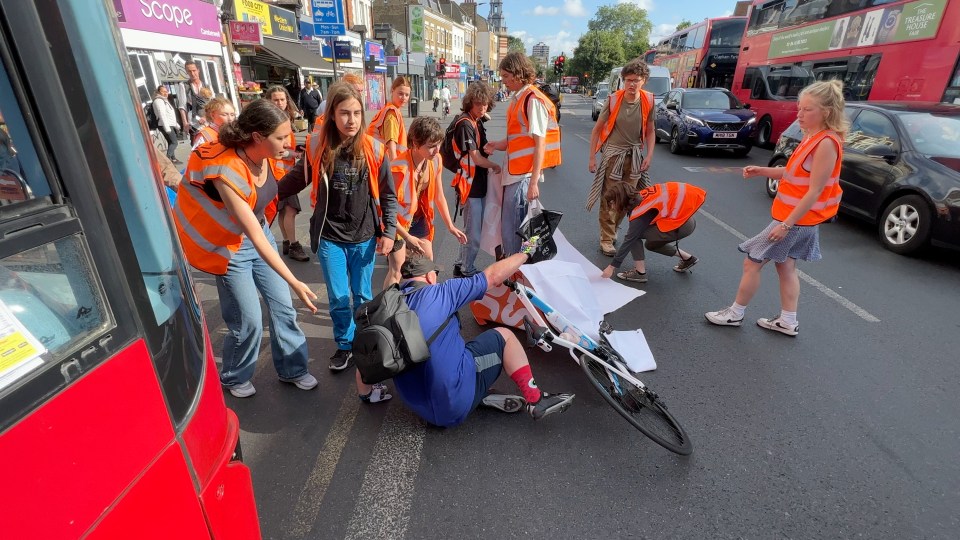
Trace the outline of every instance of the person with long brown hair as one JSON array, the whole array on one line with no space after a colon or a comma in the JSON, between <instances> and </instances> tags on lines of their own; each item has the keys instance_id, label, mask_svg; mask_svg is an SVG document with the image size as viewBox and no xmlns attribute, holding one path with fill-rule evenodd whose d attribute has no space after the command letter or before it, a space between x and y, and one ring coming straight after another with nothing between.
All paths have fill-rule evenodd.
<instances>
[{"instance_id":1,"label":"person with long brown hair","mask_svg":"<svg viewBox=\"0 0 960 540\"><path fill-rule=\"evenodd\" d=\"M401 76L394 79L391 89L391 100L375 115L367 129L367 133L386 145L387 151L391 161L396 160L399 151L407 146L407 135L403 120L402 109L409 101L411 93L411 84L409 78Z\"/></svg>"},{"instance_id":2,"label":"person with long brown hair","mask_svg":"<svg viewBox=\"0 0 960 540\"><path fill-rule=\"evenodd\" d=\"M289 148L290 123L287 115L268 100L258 100L248 105L237 120L220 126L219 141L202 145L191 153L184 179L180 186L174 211L175 224L187 261L196 269L215 275L222 316L229 330L223 342L221 382L235 397L250 397L256 390L250 380L254 373L263 332L259 293L268 309L271 350L275 367L281 381L291 383L304 390L314 388L318 382L308 371L308 342L297 323L290 293L291 286L304 304L314 312L316 295L290 272L278 253L270 227L278 189L277 180L284 172L277 164Z\"/></svg>"},{"instance_id":3,"label":"person with long brown hair","mask_svg":"<svg viewBox=\"0 0 960 540\"><path fill-rule=\"evenodd\" d=\"M376 254L388 255L393 248L396 231L397 201L390 160L383 145L364 132L364 112L361 94L350 84L336 83L328 89L328 107L318 137L312 137L300 165L288 173L280 184L280 198L302 191L308 183L312 184L311 197L314 207L310 230L311 250L317 253L326 284L334 337L337 347L329 366L332 371L342 371L350 366L355 328L353 313L359 305L372 299L372 278ZM358 391L364 402L384 401L391 398L383 384L371 386L363 384L356 372Z\"/></svg>"},{"instance_id":4,"label":"person with long brown hair","mask_svg":"<svg viewBox=\"0 0 960 540\"><path fill-rule=\"evenodd\" d=\"M309 261L310 257L304 252L303 248L296 238L296 230L295 221L296 217L301 211L299 196L294 195L279 200L277 207L280 228L283 239L281 252L290 258L302 262ZM286 113L291 123L299 112L295 106L288 92L283 86L277 85L268 88L264 96ZM294 168L297 157L294 149L296 145L295 136L292 130L289 137L290 149L284 158L278 161L278 165L286 172Z\"/></svg>"}]
</instances>

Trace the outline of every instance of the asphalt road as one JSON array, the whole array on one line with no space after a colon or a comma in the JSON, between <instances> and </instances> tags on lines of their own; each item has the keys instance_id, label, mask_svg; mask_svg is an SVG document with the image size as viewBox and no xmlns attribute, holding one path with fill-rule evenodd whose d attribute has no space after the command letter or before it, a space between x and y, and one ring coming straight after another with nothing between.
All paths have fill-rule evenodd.
<instances>
[{"instance_id":1,"label":"asphalt road","mask_svg":"<svg viewBox=\"0 0 960 540\"><path fill-rule=\"evenodd\" d=\"M387 404L363 405L356 399L352 373L332 375L326 367L334 348L319 265L290 261L290 268L321 295L321 312L313 317L302 309L300 323L310 339L312 370L321 381L318 389L307 393L277 382L265 341L255 380L257 396L244 400L225 398L240 417L244 457L252 472L264 538L850 538L955 538L960 530L960 401L954 395L960 376L957 300L960 295L956 252L934 251L909 259L882 249L873 226L846 218L820 229L824 261L804 265L797 339L771 333L751 324L754 319L779 313L776 273L770 268L741 328L713 327L702 316L732 302L743 258L736 248L740 236L753 236L768 223L770 202L760 180L743 180L738 169L747 164L766 164L770 152L757 149L741 160L724 154L673 156L664 143L656 147L652 168L653 181L681 180L702 186L709 192L694 234L680 244L702 260L689 275L672 272L673 260L649 254L647 293L610 316L616 329L643 328L659 366L640 377L661 394L693 440L694 454L680 458L652 443L610 409L564 352L531 351L532 366L542 389L578 394L568 412L535 423L527 416L479 410L457 429L434 429L417 420L397 398ZM563 165L549 174L541 192L545 206L566 212L560 228L577 249L601 267L609 260L598 253L596 215L582 210L591 179L586 163L591 120L589 99L567 95L563 107ZM212 281L201 278L199 288L217 351L224 331ZM457 245L441 230L437 250L439 264L451 269ZM505 132L504 104L500 104L489 127L493 137ZM463 318L467 336L480 332L468 314ZM306 240L307 218L297 220L302 240ZM512 382L503 376L496 386L511 392ZM379 264L373 283L380 284L384 265Z\"/></svg>"}]
</instances>

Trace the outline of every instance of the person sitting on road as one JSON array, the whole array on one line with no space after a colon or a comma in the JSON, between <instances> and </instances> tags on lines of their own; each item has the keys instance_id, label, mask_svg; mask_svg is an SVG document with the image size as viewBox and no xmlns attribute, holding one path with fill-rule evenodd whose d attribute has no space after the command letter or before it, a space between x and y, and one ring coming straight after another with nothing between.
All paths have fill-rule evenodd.
<instances>
[{"instance_id":1,"label":"person sitting on road","mask_svg":"<svg viewBox=\"0 0 960 540\"><path fill-rule=\"evenodd\" d=\"M574 394L552 394L541 391L535 382L524 348L511 330L504 328L487 330L466 344L461 336L461 326L456 314L461 307L484 296L490 284L500 283L511 276L527 261L536 244L535 240L523 244L520 252L495 263L473 277L450 279L438 285L437 268L431 260L424 257L412 258L404 262L401 272L406 281L401 284L402 290L412 291L407 297L407 303L418 316L424 336L430 336L452 318L430 345L430 359L393 378L402 401L428 423L442 427L451 427L460 424L480 403L507 412L518 412L523 405L534 419L540 419L550 414L564 411L573 402ZM522 393L522 398L489 393L490 386L498 379L501 371L506 371Z\"/></svg>"},{"instance_id":2,"label":"person sitting on road","mask_svg":"<svg viewBox=\"0 0 960 540\"><path fill-rule=\"evenodd\" d=\"M609 279L622 263L628 252L632 254L635 266L633 270L616 273L621 280L643 283L647 282L645 262L644 243L648 249L669 257L677 256L681 260L673 269L677 272L686 272L698 262L698 258L678 247L678 240L691 235L697 225L693 216L705 200L706 192L699 187L684 183L672 182L657 184L639 191L626 182L619 182L609 187L606 194L608 207L621 214L632 208L629 218L629 228L611 263L604 270L602 276Z\"/></svg>"}]
</instances>

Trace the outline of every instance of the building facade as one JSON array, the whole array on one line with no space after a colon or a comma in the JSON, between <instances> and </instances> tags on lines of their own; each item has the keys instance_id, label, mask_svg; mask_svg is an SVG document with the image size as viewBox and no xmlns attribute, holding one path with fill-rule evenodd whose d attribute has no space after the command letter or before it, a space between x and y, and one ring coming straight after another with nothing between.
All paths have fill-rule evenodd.
<instances>
[{"instance_id":1,"label":"building facade","mask_svg":"<svg viewBox=\"0 0 960 540\"><path fill-rule=\"evenodd\" d=\"M550 47L541 41L532 47L532 56L541 66L545 66L548 64L550 56Z\"/></svg>"}]
</instances>

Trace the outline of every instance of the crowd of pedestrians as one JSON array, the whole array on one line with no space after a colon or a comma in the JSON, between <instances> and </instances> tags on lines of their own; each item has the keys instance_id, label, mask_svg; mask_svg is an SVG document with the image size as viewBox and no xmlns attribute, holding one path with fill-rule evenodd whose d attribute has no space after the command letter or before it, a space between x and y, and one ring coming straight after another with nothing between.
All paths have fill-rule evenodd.
<instances>
[{"instance_id":1,"label":"crowd of pedestrians","mask_svg":"<svg viewBox=\"0 0 960 540\"><path fill-rule=\"evenodd\" d=\"M292 218L301 211L298 194L309 187L311 206L309 244L324 276L336 350L328 364L334 374L351 369L356 308L374 297L372 280L376 257L385 257L388 267L383 288L399 283L425 334L439 333L430 344L431 359L393 378L400 399L427 422L440 426L458 425L480 404L513 413L524 408L536 419L568 408L574 395L544 393L537 387L522 347L511 331L497 328L465 342L455 312L516 272L536 246L515 234L531 203L539 198L545 171L562 161L555 104L535 86L535 68L523 53L509 53L498 67L507 92L507 133L503 139L488 141L484 123L499 96L484 82L469 85L460 112L446 131L435 118L417 117L407 130L401 112L411 96L411 82L403 76L393 80L390 102L365 126L363 81L351 73L330 87L323 102L309 84L298 98L308 118L314 118L302 155L296 154L291 125L297 110L284 87L273 87L234 118L232 106L214 97L204 105L206 125L199 130L173 214L188 262L197 269L215 275L222 314L228 329L222 352L221 384L237 398L254 395L252 379L263 330L258 292L267 307L272 358L279 379L307 391L318 384L308 370L308 342L299 328L290 290L314 313L316 295L290 271L279 255L270 226L279 214L284 253L298 260L310 259L295 238ZM644 248L679 259L673 270L684 273L699 261L678 244L695 229L694 215L706 199L706 191L684 182L650 183L649 170L654 151L653 96L641 89L650 72L643 62L635 59L623 68L624 89L610 94L591 137L590 172L595 174L586 204L589 210L599 201L599 248L613 259L602 275L634 282L646 282ZM778 317L757 321L761 327L796 336L797 260L819 259L817 225L835 215L840 193L837 181L844 129L843 102L838 83L815 83L800 94L800 123L808 135L784 169L746 167L743 175L781 178L781 193L774 202L772 225L739 247L747 256L736 300L729 308L705 314L711 323L739 327L745 307L759 284L759 270L773 259L781 281L782 312ZM437 217L461 245L451 279L440 284L432 250ZM497 262L481 271L475 266L485 214L500 211ZM452 170L457 209L464 210L464 232L457 228L442 190L443 167ZM358 397L367 404L393 398L385 383L366 385L354 369ZM490 386L504 370L517 386L519 396L490 394ZM617 228L628 217L628 232L616 249ZM490 189L499 190L500 208L487 205ZM627 254L633 254L634 268L617 273Z\"/></svg>"}]
</instances>

